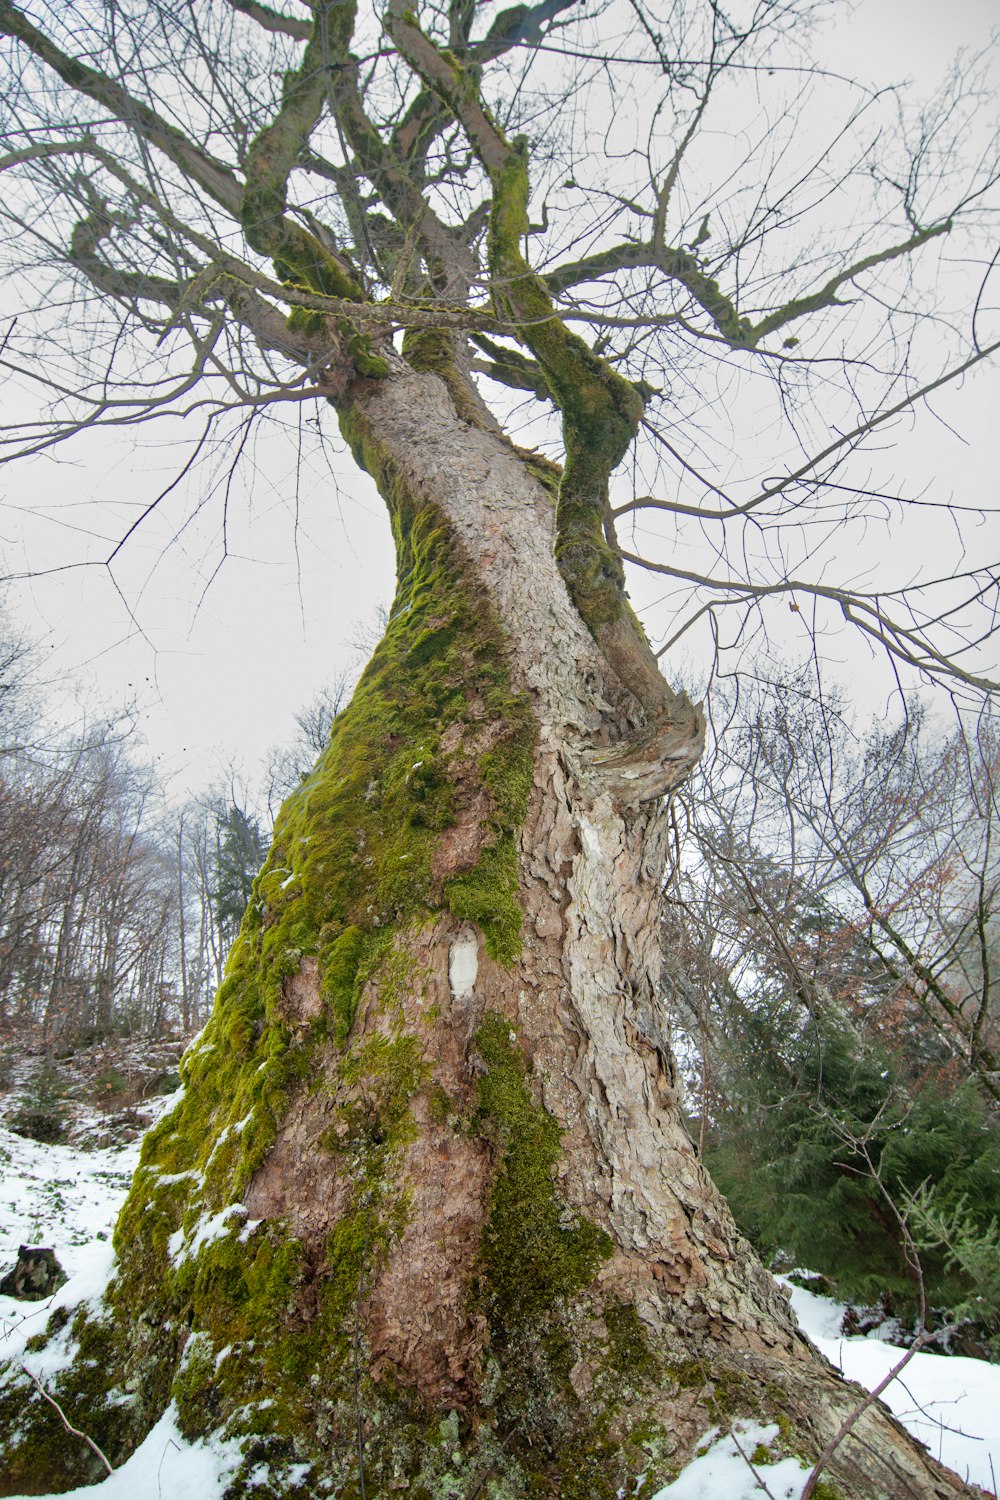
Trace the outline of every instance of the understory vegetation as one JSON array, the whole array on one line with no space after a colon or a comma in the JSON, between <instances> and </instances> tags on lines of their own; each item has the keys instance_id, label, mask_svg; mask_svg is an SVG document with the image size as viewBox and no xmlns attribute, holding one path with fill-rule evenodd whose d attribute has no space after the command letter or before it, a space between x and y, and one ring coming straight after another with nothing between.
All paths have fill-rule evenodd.
<instances>
[{"instance_id":1,"label":"understory vegetation","mask_svg":"<svg viewBox=\"0 0 1000 1500\"><path fill-rule=\"evenodd\" d=\"M872 1326L892 1316L913 1338L937 1329L942 1346L995 1357L1000 1346L1000 1131L996 968L1000 947L996 829L1000 747L988 726L944 730L928 722L915 703L896 725L869 724L834 695L818 695L807 673L785 674L728 711L710 775L700 777L677 807L689 836L669 887L664 922L665 996L688 1077L690 1128L742 1228L764 1257L821 1272Z\"/></svg>"}]
</instances>

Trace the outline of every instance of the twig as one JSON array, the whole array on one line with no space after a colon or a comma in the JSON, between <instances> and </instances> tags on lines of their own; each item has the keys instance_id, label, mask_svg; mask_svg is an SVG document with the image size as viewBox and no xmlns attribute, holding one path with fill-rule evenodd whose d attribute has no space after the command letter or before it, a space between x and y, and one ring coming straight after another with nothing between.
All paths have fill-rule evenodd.
<instances>
[{"instance_id":1,"label":"twig","mask_svg":"<svg viewBox=\"0 0 1000 1500\"><path fill-rule=\"evenodd\" d=\"M728 1434L732 1441L737 1452L752 1473L757 1485L763 1492L768 1500L775 1500L774 1496L756 1467L741 1445L733 1423L730 1427ZM708 1374L703 1361L699 1355L697 1360L706 1388L711 1390L709 1399L720 1419L720 1426L724 1417L722 1408L715 1393L715 1387Z\"/></svg>"},{"instance_id":2,"label":"twig","mask_svg":"<svg viewBox=\"0 0 1000 1500\"><path fill-rule=\"evenodd\" d=\"M169 1448L172 1446L177 1452L181 1451L178 1443L171 1437L164 1447L157 1470L157 1490L158 1500L162 1500L161 1474L162 1466Z\"/></svg>"},{"instance_id":3,"label":"twig","mask_svg":"<svg viewBox=\"0 0 1000 1500\"><path fill-rule=\"evenodd\" d=\"M735 1430L735 1423L728 1434L738 1453L753 1475L757 1485L769 1500L775 1500L773 1493L766 1483L759 1471L745 1451L740 1442ZM805 1500L805 1491L803 1491L803 1500Z\"/></svg>"},{"instance_id":4,"label":"twig","mask_svg":"<svg viewBox=\"0 0 1000 1500\"><path fill-rule=\"evenodd\" d=\"M823 1469L841 1443L861 1418L922 1348L952 1331L954 1325L948 1325L933 1332L926 1331L927 1303L922 1263L906 1217L887 1188L881 1176L881 1164L874 1164L869 1146L872 1134L890 1101L887 1097L862 1137L855 1137L839 1122L828 1116L845 1141L862 1155L871 1178L885 1200L900 1229L904 1256L915 1277L919 1300L918 1334L902 1357L868 1396L848 1415L815 1464L803 1489L800 1500L811 1500Z\"/></svg>"},{"instance_id":5,"label":"twig","mask_svg":"<svg viewBox=\"0 0 1000 1500\"><path fill-rule=\"evenodd\" d=\"M501 1441L498 1454L487 1467L467 1496L465 1500L476 1500L482 1493L487 1482L495 1472L501 1457L515 1435L515 1429L511 1429Z\"/></svg>"},{"instance_id":6,"label":"twig","mask_svg":"<svg viewBox=\"0 0 1000 1500\"><path fill-rule=\"evenodd\" d=\"M20 1368L31 1380L42 1397L47 1402L54 1408L67 1432L83 1440L104 1465L108 1475L113 1473L113 1467L104 1453L94 1440L81 1430L72 1425L60 1404L45 1389L37 1377L25 1364L21 1363Z\"/></svg>"},{"instance_id":7,"label":"twig","mask_svg":"<svg viewBox=\"0 0 1000 1500\"><path fill-rule=\"evenodd\" d=\"M876 1402L883 1392L898 1376L924 1344L932 1341L935 1335L921 1334L905 1352L903 1356L861 1403L854 1408L828 1443L811 1471L801 1494L801 1500L811 1500L822 1472L838 1447L867 1410Z\"/></svg>"}]
</instances>

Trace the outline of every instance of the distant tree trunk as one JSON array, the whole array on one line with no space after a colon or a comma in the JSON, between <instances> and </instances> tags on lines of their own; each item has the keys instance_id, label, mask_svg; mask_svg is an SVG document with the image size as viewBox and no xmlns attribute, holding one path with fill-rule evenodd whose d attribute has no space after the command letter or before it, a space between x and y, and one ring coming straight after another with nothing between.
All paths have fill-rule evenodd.
<instances>
[{"instance_id":1,"label":"distant tree trunk","mask_svg":"<svg viewBox=\"0 0 1000 1500\"><path fill-rule=\"evenodd\" d=\"M120 916L117 910L117 894L106 893L106 905L102 920L98 926L95 945L96 971L94 975L94 987L95 1003L94 1026L96 1034L103 1038L110 1034L114 1026L117 988L119 976L119 948L121 936Z\"/></svg>"},{"instance_id":2,"label":"distant tree trunk","mask_svg":"<svg viewBox=\"0 0 1000 1500\"><path fill-rule=\"evenodd\" d=\"M636 746L637 711L573 607L553 556L554 509L544 465L459 415L437 376L404 371L363 387L341 416L347 439L388 500L398 547L399 588L387 631L316 769L284 807L210 1023L182 1066L186 1090L180 1105L151 1135L115 1238L120 1262L106 1318L75 1326L82 1356L57 1385L78 1424L118 1463L173 1397L188 1435L222 1427L248 1439L242 1476L227 1493L248 1496L266 1465L266 1494L380 1495L591 1498L651 1494L687 1461L701 1433L745 1413L779 1421L790 1448L815 1458L860 1398L796 1333L785 1299L739 1235L686 1135L657 993L665 815L658 795L685 774L701 749L698 713L682 713L650 762ZM837 1451L829 1468L846 1496L951 1496L967 1492L875 1407ZM7 1459L6 1488L79 1482L93 1467L36 1404L30 1438ZM0 1422L28 1421L17 1384L0 1403Z\"/></svg>"},{"instance_id":3,"label":"distant tree trunk","mask_svg":"<svg viewBox=\"0 0 1000 1500\"><path fill-rule=\"evenodd\" d=\"M186 1037L192 1028L192 1014L189 967L186 937L184 858L184 812L178 816L176 839L176 896L179 952L180 992L180 1018L182 1031Z\"/></svg>"}]
</instances>

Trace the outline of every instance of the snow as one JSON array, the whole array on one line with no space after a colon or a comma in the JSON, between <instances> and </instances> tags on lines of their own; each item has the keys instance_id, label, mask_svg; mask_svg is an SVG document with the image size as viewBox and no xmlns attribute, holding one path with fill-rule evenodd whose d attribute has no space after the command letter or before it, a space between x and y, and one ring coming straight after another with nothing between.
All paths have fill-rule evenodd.
<instances>
[{"instance_id":1,"label":"snow","mask_svg":"<svg viewBox=\"0 0 1000 1500\"><path fill-rule=\"evenodd\" d=\"M65 1336L56 1336L43 1351L25 1353L25 1344L32 1334L43 1331L53 1309L100 1299L115 1267L111 1233L139 1158L141 1140L90 1152L59 1144L42 1144L17 1136L0 1123L0 1273L14 1264L21 1243L52 1247L70 1280L49 1300L37 1304L0 1296L0 1359L23 1363L46 1386L67 1360ZM110 1500L170 1500L219 1500L239 1460L239 1445L233 1442L188 1443L179 1432L171 1405L129 1459L101 1484L70 1491L71 1496ZM166 1098L145 1109L147 1115L156 1115L176 1102L176 1098ZM215 1227L210 1221L197 1226L202 1238Z\"/></svg>"},{"instance_id":2,"label":"snow","mask_svg":"<svg viewBox=\"0 0 1000 1500\"><path fill-rule=\"evenodd\" d=\"M195 1258L203 1247L223 1238L231 1232L235 1226L230 1221L235 1217L246 1218L247 1211L241 1203L235 1203L226 1206L216 1214L198 1220L190 1239L182 1227L171 1235L167 1245L171 1261L176 1265L184 1260Z\"/></svg>"},{"instance_id":3,"label":"snow","mask_svg":"<svg viewBox=\"0 0 1000 1500\"><path fill-rule=\"evenodd\" d=\"M88 1152L63 1144L44 1145L18 1136L0 1123L0 1271L5 1272L15 1263L20 1244L52 1247L70 1280L49 1301L31 1304L0 1295L0 1358L20 1358L27 1338L44 1329L50 1312L59 1306L73 1306L100 1296L111 1274L114 1256L110 1241L114 1225L138 1161L141 1140ZM165 1098L160 1109L174 1102Z\"/></svg>"},{"instance_id":4,"label":"snow","mask_svg":"<svg viewBox=\"0 0 1000 1500\"><path fill-rule=\"evenodd\" d=\"M897 1417L940 1461L989 1493L995 1493L1000 1470L1000 1366L983 1361L922 1351L915 1353L881 1398ZM698 1453L675 1480L657 1493L653 1500L757 1500L768 1493L776 1500L799 1500L809 1472L794 1457L761 1463L757 1450L775 1445L779 1429L737 1420L732 1433L722 1434L715 1428L702 1437ZM777 1279L788 1289L799 1326L826 1357L850 1379L871 1391L907 1352L875 1333L848 1337L839 1334L845 1305L812 1293L781 1277Z\"/></svg>"},{"instance_id":5,"label":"snow","mask_svg":"<svg viewBox=\"0 0 1000 1500\"><path fill-rule=\"evenodd\" d=\"M881 1397L899 1419L943 1463L993 1494L1000 1474L1000 1366L976 1359L918 1351ZM845 1337L838 1334L844 1306L778 1278L790 1289L793 1309L800 1326L822 1353L850 1379L871 1390L902 1357L905 1350L873 1334Z\"/></svg>"},{"instance_id":6,"label":"snow","mask_svg":"<svg viewBox=\"0 0 1000 1500\"><path fill-rule=\"evenodd\" d=\"M79 1488L60 1496L42 1496L41 1500L70 1500L74 1497L91 1497L95 1500L173 1500L182 1496L187 1500L214 1500L221 1495L240 1458L239 1443L215 1440L211 1443L188 1443L177 1429L175 1408L171 1405L126 1462L99 1484ZM28 1500L27 1496L13 1500Z\"/></svg>"},{"instance_id":7,"label":"snow","mask_svg":"<svg viewBox=\"0 0 1000 1500\"><path fill-rule=\"evenodd\" d=\"M799 1500L810 1471L795 1458L778 1458L773 1446L778 1441L778 1426L737 1420L731 1433L719 1436L718 1429L713 1429L702 1438L698 1455L671 1484L657 1492L652 1500L753 1500L769 1494L775 1500ZM758 1451L762 1448L769 1450L765 1461Z\"/></svg>"},{"instance_id":8,"label":"snow","mask_svg":"<svg viewBox=\"0 0 1000 1500\"><path fill-rule=\"evenodd\" d=\"M42 1145L15 1135L0 1124L0 1273L14 1263L20 1243L53 1247L70 1279L49 1302L24 1303L0 1296L0 1359L22 1361L46 1384L66 1360L68 1330L42 1350L24 1355L27 1338L44 1329L51 1310L100 1298L115 1266L110 1234L139 1158L141 1141L88 1151L64 1145ZM919 1352L882 1396L897 1416L944 1463L991 1492L1000 1473L1000 1366L973 1359ZM779 1454L776 1429L747 1421L735 1423L732 1433L708 1432L696 1456L655 1500L756 1500L769 1493L776 1500L799 1500L808 1473L798 1460ZM173 1408L166 1411L131 1458L102 1484L72 1491L71 1496L116 1500L184 1496L186 1500L219 1500L239 1459L237 1444L220 1440L190 1444L180 1437ZM843 1337L839 1332L844 1306L787 1283L799 1324L826 1357L852 1379L871 1390L900 1358L903 1351L876 1335ZM229 1210L191 1226L192 1240L177 1242L178 1253L189 1254L212 1234L253 1232L254 1223ZM155 1105L157 1113L176 1101L166 1098Z\"/></svg>"}]
</instances>

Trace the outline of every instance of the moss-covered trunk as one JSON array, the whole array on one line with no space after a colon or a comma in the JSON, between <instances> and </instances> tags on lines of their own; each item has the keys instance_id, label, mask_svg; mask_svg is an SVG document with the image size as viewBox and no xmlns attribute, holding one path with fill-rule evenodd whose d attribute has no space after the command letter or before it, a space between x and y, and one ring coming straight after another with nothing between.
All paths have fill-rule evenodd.
<instances>
[{"instance_id":1,"label":"moss-covered trunk","mask_svg":"<svg viewBox=\"0 0 1000 1500\"><path fill-rule=\"evenodd\" d=\"M183 1061L183 1100L151 1134L116 1234L117 1273L103 1308L51 1333L76 1352L57 1384L66 1411L119 1463L172 1399L191 1438L216 1429L246 1439L243 1466L228 1494L507 1500L653 1495L685 1462L702 1432L748 1413L779 1421L788 1450L814 1457L858 1398L794 1333L785 1301L737 1233L684 1133L656 993L664 812L654 794L681 777L699 750L693 711L644 763L641 711L614 676L570 601L553 556L554 507L542 467L457 409L444 381L399 364L388 379L358 384L342 414L345 434L389 502L399 551L399 588L386 634L315 770L285 806L208 1027ZM1 1494L65 1487L101 1473L15 1371L0 1398ZM954 1495L963 1492L882 1414L868 1414L830 1466L844 1495Z\"/></svg>"}]
</instances>

